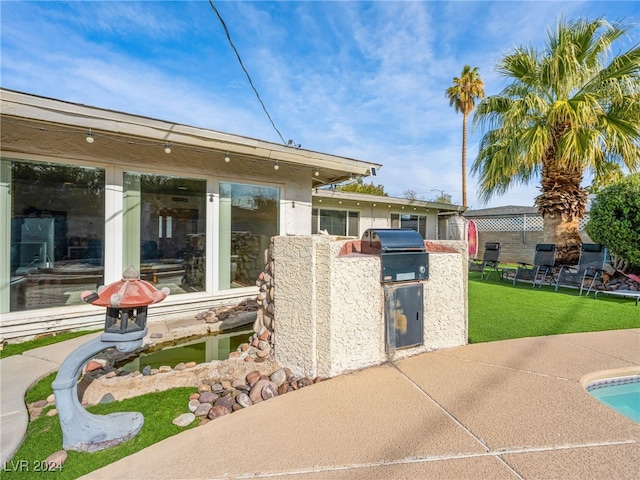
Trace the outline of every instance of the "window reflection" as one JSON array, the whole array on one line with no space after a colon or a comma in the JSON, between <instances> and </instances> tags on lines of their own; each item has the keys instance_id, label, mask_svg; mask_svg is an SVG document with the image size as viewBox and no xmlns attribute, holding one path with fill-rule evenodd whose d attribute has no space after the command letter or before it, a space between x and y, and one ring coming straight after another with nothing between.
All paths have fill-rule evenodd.
<instances>
[{"instance_id":1,"label":"window reflection","mask_svg":"<svg viewBox=\"0 0 640 480\"><path fill-rule=\"evenodd\" d=\"M220 182L220 222L219 226L220 238L220 273L219 277L220 289L235 288L255 285L258 276L264 268L264 250L269 247L270 238L278 234L280 190L276 187Z\"/></svg>"},{"instance_id":2,"label":"window reflection","mask_svg":"<svg viewBox=\"0 0 640 480\"><path fill-rule=\"evenodd\" d=\"M124 268L131 264L140 266L141 278L154 284L157 288L168 287L172 294L177 294L204 291L206 271L205 257L206 237L206 180L159 175L125 172L124 181L124 222L125 226L124 247Z\"/></svg>"},{"instance_id":3,"label":"window reflection","mask_svg":"<svg viewBox=\"0 0 640 480\"><path fill-rule=\"evenodd\" d=\"M103 282L104 250L104 196L105 170L78 166L14 161L10 163L11 177L11 246L10 311L14 311L80 304L80 292L89 289L94 289Z\"/></svg>"}]
</instances>

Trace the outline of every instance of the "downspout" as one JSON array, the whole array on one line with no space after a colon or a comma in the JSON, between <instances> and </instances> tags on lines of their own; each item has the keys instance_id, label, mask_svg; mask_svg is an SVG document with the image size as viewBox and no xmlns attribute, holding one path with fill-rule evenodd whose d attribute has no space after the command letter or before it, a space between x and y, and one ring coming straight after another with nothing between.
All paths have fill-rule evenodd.
<instances>
[{"instance_id":1,"label":"downspout","mask_svg":"<svg viewBox=\"0 0 640 480\"><path fill-rule=\"evenodd\" d=\"M524 213L523 216L523 244L526 244L526 213Z\"/></svg>"}]
</instances>

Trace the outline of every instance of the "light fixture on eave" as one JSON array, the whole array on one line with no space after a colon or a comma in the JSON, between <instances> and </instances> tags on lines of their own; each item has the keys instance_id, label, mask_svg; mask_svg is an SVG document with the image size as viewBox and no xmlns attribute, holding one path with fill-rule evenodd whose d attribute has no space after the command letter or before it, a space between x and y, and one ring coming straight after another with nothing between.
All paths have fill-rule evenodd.
<instances>
[{"instance_id":1,"label":"light fixture on eave","mask_svg":"<svg viewBox=\"0 0 640 480\"><path fill-rule=\"evenodd\" d=\"M165 147L164 150L166 154L170 154L171 153L171 149L169 143L165 142L164 147Z\"/></svg>"},{"instance_id":2,"label":"light fixture on eave","mask_svg":"<svg viewBox=\"0 0 640 480\"><path fill-rule=\"evenodd\" d=\"M229 152L226 152L225 156L224 157L224 162L226 163L230 163L231 159L230 160Z\"/></svg>"},{"instance_id":3,"label":"light fixture on eave","mask_svg":"<svg viewBox=\"0 0 640 480\"><path fill-rule=\"evenodd\" d=\"M86 142L90 144L91 144L95 141L94 140L93 134L91 129L90 128L86 135Z\"/></svg>"},{"instance_id":4,"label":"light fixture on eave","mask_svg":"<svg viewBox=\"0 0 640 480\"><path fill-rule=\"evenodd\" d=\"M274 166L273 165L274 170L277 170L275 171L279 170L280 167L278 162L276 159Z\"/></svg>"},{"instance_id":5,"label":"light fixture on eave","mask_svg":"<svg viewBox=\"0 0 640 480\"><path fill-rule=\"evenodd\" d=\"M321 174L320 173L317 167L314 170L314 176L317 177Z\"/></svg>"}]
</instances>

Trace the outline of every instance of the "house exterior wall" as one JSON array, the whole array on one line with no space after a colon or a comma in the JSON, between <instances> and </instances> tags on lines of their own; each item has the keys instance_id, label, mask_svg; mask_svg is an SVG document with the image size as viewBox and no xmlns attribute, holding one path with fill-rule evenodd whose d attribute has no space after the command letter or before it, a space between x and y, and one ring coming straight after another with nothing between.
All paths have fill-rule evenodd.
<instances>
[{"instance_id":1,"label":"house exterior wall","mask_svg":"<svg viewBox=\"0 0 640 480\"><path fill-rule=\"evenodd\" d=\"M221 185L231 183L278 189L279 197L275 232L281 235L302 235L311 234L312 184L347 175L366 175L371 166L379 168L377 164L296 149L248 138L192 127L3 90L0 136L0 186L12 193L12 165L24 164L99 170L104 173L104 226L101 283L107 284L120 279L128 263L127 246L138 245L139 239L124 238L133 223L127 223L128 212L126 174L149 174L166 178L193 179L206 187L199 199L206 218L199 216L198 231L206 241L201 250L206 266L206 277L200 290L170 295L162 302L149 308L149 321L191 315L216 305L236 303L257 293L253 280L236 288L225 287L220 280L220 267L233 262L221 255L225 246L219 230L230 214L225 211ZM23 240L12 237L14 205L11 195L1 195L0 201L0 342L70 329L101 327L104 323L105 310L81 303L75 290L84 286L67 287L64 280L46 281L50 296L69 295L69 300L62 299L56 307L35 308L20 294L17 286L22 282L32 285L45 276L56 276L57 263L44 276L42 271L19 272L14 268L12 247ZM95 281L85 289L96 289ZM261 263L262 251L254 260ZM16 307L16 299L20 300L20 309ZM179 274L175 286L180 287ZM225 162L225 152L231 159ZM75 304L69 303L75 294ZM273 167L278 160L279 170Z\"/></svg>"},{"instance_id":2,"label":"house exterior wall","mask_svg":"<svg viewBox=\"0 0 640 480\"><path fill-rule=\"evenodd\" d=\"M275 353L277 362L287 365L298 374L328 377L369 366L423 352L465 344L467 340L467 263L465 242L448 242L447 246L454 247L445 253L433 252L429 254L429 279L423 282L424 296L424 344L418 347L389 352L385 350L384 294L380 279L380 257L358 254L341 254L348 241L325 235L294 237L275 237L273 248L275 267L275 303L276 334Z\"/></svg>"},{"instance_id":3,"label":"house exterior wall","mask_svg":"<svg viewBox=\"0 0 640 480\"><path fill-rule=\"evenodd\" d=\"M391 221L391 214L401 215L405 214L418 215L426 217L426 239L433 240L438 239L438 211L433 208L417 207L411 206L408 200L406 206L400 205L395 202L393 203L385 202L385 197L380 197L380 200L375 202L360 200L347 200L339 198L321 198L313 197L313 208L336 210L358 211L359 215L359 234L354 236L361 237L365 230L372 228L392 228Z\"/></svg>"}]
</instances>

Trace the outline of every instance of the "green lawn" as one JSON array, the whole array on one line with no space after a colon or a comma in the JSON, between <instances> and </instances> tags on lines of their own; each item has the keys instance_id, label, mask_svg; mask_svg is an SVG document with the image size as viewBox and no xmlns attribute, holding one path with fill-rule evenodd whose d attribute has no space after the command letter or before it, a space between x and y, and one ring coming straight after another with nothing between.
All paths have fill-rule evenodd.
<instances>
[{"instance_id":1,"label":"green lawn","mask_svg":"<svg viewBox=\"0 0 640 480\"><path fill-rule=\"evenodd\" d=\"M640 305L636 307L633 299L601 295L595 300L593 293L588 296L578 296L578 289L560 288L556 293L553 286L544 285L540 288L532 288L530 284L519 282L514 286L510 280L501 281L493 274L490 279L480 280L480 272L469 272L469 343L476 343L516 338L558 334L631 328L640 328Z\"/></svg>"},{"instance_id":2,"label":"green lawn","mask_svg":"<svg viewBox=\"0 0 640 480\"><path fill-rule=\"evenodd\" d=\"M480 280L480 272L470 272L469 277L469 342L475 343L524 337L630 328L640 328L640 306L636 307L633 300L603 296L594 301L593 295L579 297L576 289L562 289L556 293L551 285L533 289L529 284L519 283L514 287L510 281L501 281L494 276L487 280ZM102 414L114 412L135 411L143 413L145 421L142 431L132 440L122 445L94 453L68 452L69 456L61 471L47 472L47 478L76 478L100 467L118 460L183 430L170 424L172 419L187 411L187 398L194 388L182 388L159 393L154 393L119 402L88 408L90 412ZM44 415L30 423L25 441L13 458L13 465L19 465L19 460L43 460L62 447L62 437L58 417L48 417ZM55 377L55 373L41 380L27 393L26 400L30 402L45 398L52 392L51 383ZM11 472L6 470L1 473L3 478L33 478L33 472ZM25 343L19 348L23 350L41 345L39 341ZM61 336L44 339L49 342L67 338ZM197 425L197 420L190 427Z\"/></svg>"}]
</instances>

